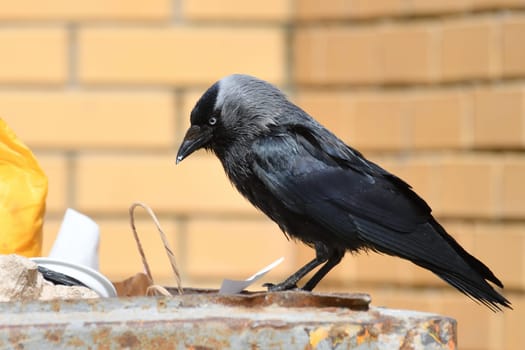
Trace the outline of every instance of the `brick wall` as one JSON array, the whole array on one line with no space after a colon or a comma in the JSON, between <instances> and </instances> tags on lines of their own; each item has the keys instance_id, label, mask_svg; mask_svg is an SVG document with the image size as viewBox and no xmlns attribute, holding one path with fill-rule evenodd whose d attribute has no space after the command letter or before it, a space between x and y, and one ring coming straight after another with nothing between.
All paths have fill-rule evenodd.
<instances>
[{"instance_id":1,"label":"brick wall","mask_svg":"<svg viewBox=\"0 0 525 350\"><path fill-rule=\"evenodd\" d=\"M195 0L107 1L0 1L0 115L35 152L50 180L45 236L45 251L49 250L66 207L73 207L90 215L102 226L101 269L114 281L142 270L129 228L127 210L132 201L141 200L153 206L171 240L187 286L218 286L222 277L246 277L275 258L285 256L287 261L267 278L277 282L313 256L312 250L286 240L276 226L255 210L230 187L217 160L201 151L175 168L174 155L189 121L189 110L206 87L224 75L235 72L251 73L285 88L290 97L345 140L388 169L406 179L428 201L446 228L469 250L489 265L506 285L506 293L517 310L495 315L467 299L426 271L398 259L376 255L349 256L322 282L320 289L335 291L366 291L372 295L375 304L424 310L455 316L459 321L459 342L462 349L519 349L524 342L525 300L525 5L524 0L373 0L271 0L262 2ZM152 224L143 216L137 224L158 282L173 284L169 267Z\"/></svg>"}]
</instances>

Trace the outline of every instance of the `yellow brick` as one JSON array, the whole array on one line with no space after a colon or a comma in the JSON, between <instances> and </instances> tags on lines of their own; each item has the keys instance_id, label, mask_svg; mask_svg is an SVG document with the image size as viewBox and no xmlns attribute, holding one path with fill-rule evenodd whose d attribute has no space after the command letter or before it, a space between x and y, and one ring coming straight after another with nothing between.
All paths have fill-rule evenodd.
<instances>
[{"instance_id":1,"label":"yellow brick","mask_svg":"<svg viewBox=\"0 0 525 350\"><path fill-rule=\"evenodd\" d=\"M502 62L504 75L509 76L521 75L525 73L525 48L522 44L525 39L525 17L511 18L511 19L504 21L502 25Z\"/></svg>"},{"instance_id":2,"label":"yellow brick","mask_svg":"<svg viewBox=\"0 0 525 350\"><path fill-rule=\"evenodd\" d=\"M42 255L44 257L48 256L50 252L58 233L62 221L62 217L65 212L65 208L62 212L60 212L58 217L51 217L47 214L44 221L43 230Z\"/></svg>"},{"instance_id":3,"label":"yellow brick","mask_svg":"<svg viewBox=\"0 0 525 350\"><path fill-rule=\"evenodd\" d=\"M474 145L478 147L488 148L505 147L517 147L521 146L525 143L524 136L525 124L524 126L525 94L522 88L513 88L487 89L477 89L474 94Z\"/></svg>"},{"instance_id":4,"label":"yellow brick","mask_svg":"<svg viewBox=\"0 0 525 350\"><path fill-rule=\"evenodd\" d=\"M525 318L525 296L522 294L515 294L510 296L512 300L514 310L511 312L507 312L503 315L505 328L504 333L501 340L502 344L501 349L514 350L518 350L522 349L525 342L525 332L523 332L523 326Z\"/></svg>"},{"instance_id":5,"label":"yellow brick","mask_svg":"<svg viewBox=\"0 0 525 350\"><path fill-rule=\"evenodd\" d=\"M185 254L187 258L184 269L191 278L200 278L205 277L217 282L217 289L223 278L246 279L268 264L281 257L285 257L285 261L253 286L257 290L265 282L278 283L301 266L296 265L293 252L295 247L295 243L287 240L276 224L269 220L240 220L196 219L188 221L186 236L187 244Z\"/></svg>"},{"instance_id":6,"label":"yellow brick","mask_svg":"<svg viewBox=\"0 0 525 350\"><path fill-rule=\"evenodd\" d=\"M369 287L365 290L372 295L372 305L386 307L394 309L400 309L431 312L436 313L436 299L439 298L442 293L434 290L415 290L406 288L398 289L375 287L373 288Z\"/></svg>"},{"instance_id":7,"label":"yellow brick","mask_svg":"<svg viewBox=\"0 0 525 350\"><path fill-rule=\"evenodd\" d=\"M365 30L348 27L316 27L299 29L296 38L294 48L294 77L299 83L312 84L370 83L379 81L381 77L381 60L378 33L372 30Z\"/></svg>"},{"instance_id":8,"label":"yellow brick","mask_svg":"<svg viewBox=\"0 0 525 350\"><path fill-rule=\"evenodd\" d=\"M43 154L36 153L35 155L40 165L48 179L48 194L46 202L46 213L52 212L62 214L67 207L68 174L67 161L65 157L61 155Z\"/></svg>"},{"instance_id":9,"label":"yellow brick","mask_svg":"<svg viewBox=\"0 0 525 350\"><path fill-rule=\"evenodd\" d=\"M471 21L451 22L445 23L442 32L442 43L441 64L442 78L445 80L457 80L477 78L486 78L495 76L497 72L497 55L499 52L496 47L495 32L495 26L488 20L481 21Z\"/></svg>"},{"instance_id":10,"label":"yellow brick","mask_svg":"<svg viewBox=\"0 0 525 350\"><path fill-rule=\"evenodd\" d=\"M8 28L5 27L0 30L0 48L2 64L0 66L0 82L7 83L23 84L28 83L53 84L61 84L65 82L67 69L67 35L63 28L44 27L46 28L31 27L23 28L18 27Z\"/></svg>"},{"instance_id":11,"label":"yellow brick","mask_svg":"<svg viewBox=\"0 0 525 350\"><path fill-rule=\"evenodd\" d=\"M145 202L157 211L166 211L182 213L220 213L231 212L255 215L257 212L231 185L224 174L222 167L217 159L200 151L200 154L195 154L176 166L175 161L175 154L164 155L160 154L132 155L83 155L78 158L77 165L76 197L79 209L88 211L125 213L130 204L135 201Z\"/></svg>"},{"instance_id":12,"label":"yellow brick","mask_svg":"<svg viewBox=\"0 0 525 350\"><path fill-rule=\"evenodd\" d=\"M495 166L490 158L458 157L445 158L440 165L439 174L440 181L439 188L440 192L439 205L440 209L439 214L449 217L489 217L494 216L496 211Z\"/></svg>"},{"instance_id":13,"label":"yellow brick","mask_svg":"<svg viewBox=\"0 0 525 350\"><path fill-rule=\"evenodd\" d=\"M501 214L506 217L524 218L525 212L525 188L524 184L525 174L525 160L521 157L507 157L503 163L502 186L501 202L502 200Z\"/></svg>"},{"instance_id":14,"label":"yellow brick","mask_svg":"<svg viewBox=\"0 0 525 350\"><path fill-rule=\"evenodd\" d=\"M508 10L515 8L519 8L524 6L522 0L472 0L472 7L476 9L495 9L502 8Z\"/></svg>"},{"instance_id":15,"label":"yellow brick","mask_svg":"<svg viewBox=\"0 0 525 350\"><path fill-rule=\"evenodd\" d=\"M458 343L461 349L482 349L491 350L502 349L503 337L503 318L501 314L496 314L491 312L485 307L470 300L465 296L454 290L454 292L444 294L440 299L441 308L440 313L451 316L456 319L458 326Z\"/></svg>"},{"instance_id":16,"label":"yellow brick","mask_svg":"<svg viewBox=\"0 0 525 350\"><path fill-rule=\"evenodd\" d=\"M318 90L320 91L300 91L291 99L298 105L308 113L315 119L342 139L350 143L352 142L355 128L354 123L355 114L354 107L354 101L350 93Z\"/></svg>"},{"instance_id":17,"label":"yellow brick","mask_svg":"<svg viewBox=\"0 0 525 350\"><path fill-rule=\"evenodd\" d=\"M174 114L174 105L172 97L169 93L159 92L56 92L41 91L37 92L0 92L0 108L5 115L5 119L29 145L36 147L53 147L74 148L97 147L173 147L175 137Z\"/></svg>"},{"instance_id":18,"label":"yellow brick","mask_svg":"<svg viewBox=\"0 0 525 350\"><path fill-rule=\"evenodd\" d=\"M156 0L148 1L147 6L140 0L98 0L84 1L48 0L44 2L36 0L24 0L13 2L5 0L0 0L0 20L160 20L170 18L171 4L170 0Z\"/></svg>"},{"instance_id":19,"label":"yellow brick","mask_svg":"<svg viewBox=\"0 0 525 350\"><path fill-rule=\"evenodd\" d=\"M100 236L99 259L101 272L113 281L123 280L140 272L145 272L139 252L131 230L128 218L116 219L104 219L93 215L92 217L98 224L100 228ZM152 221L148 219L142 218L136 220L136 228L155 283L163 285L176 285L175 279L161 239ZM174 222L159 217L161 226L175 255L177 265L180 271L182 263L180 247L177 240L177 231ZM137 214L141 209L137 208Z\"/></svg>"},{"instance_id":20,"label":"yellow brick","mask_svg":"<svg viewBox=\"0 0 525 350\"><path fill-rule=\"evenodd\" d=\"M352 5L348 1L344 0L298 0L295 2L296 10L296 16L301 19L331 19L351 17L352 11Z\"/></svg>"},{"instance_id":21,"label":"yellow brick","mask_svg":"<svg viewBox=\"0 0 525 350\"><path fill-rule=\"evenodd\" d=\"M371 160L388 171L402 179L412 186L415 192L423 198L432 208L437 209L438 199L438 187L437 189L438 180L436 174L437 168L436 159L430 158L421 158L409 157L404 159L400 159L397 157L371 157Z\"/></svg>"},{"instance_id":22,"label":"yellow brick","mask_svg":"<svg viewBox=\"0 0 525 350\"><path fill-rule=\"evenodd\" d=\"M502 282L508 290L513 289L523 290L525 286L525 257L523 253L525 250L525 226L518 224L509 224L505 225L497 224L479 224L476 226L475 245L474 255L485 263Z\"/></svg>"},{"instance_id":23,"label":"yellow brick","mask_svg":"<svg viewBox=\"0 0 525 350\"><path fill-rule=\"evenodd\" d=\"M437 199L438 195L437 190L437 180L435 174L436 165L433 160L426 160L424 159L420 160L416 159L408 162L404 165L405 171L400 173L395 173L408 182L413 188L415 192L419 195L433 208L435 203L437 206Z\"/></svg>"},{"instance_id":24,"label":"yellow brick","mask_svg":"<svg viewBox=\"0 0 525 350\"><path fill-rule=\"evenodd\" d=\"M476 252L476 233L477 228L476 224L472 222L450 219L441 219L437 217L438 221L444 228L447 232L450 235L466 250L474 255Z\"/></svg>"},{"instance_id":25,"label":"yellow brick","mask_svg":"<svg viewBox=\"0 0 525 350\"><path fill-rule=\"evenodd\" d=\"M356 17L373 17L389 15L395 15L402 14L405 10L405 2L402 0L378 0L374 1L356 0L351 2L343 0L330 0L326 1L316 0L300 0L296 2L298 17L302 19L336 19Z\"/></svg>"},{"instance_id":26,"label":"yellow brick","mask_svg":"<svg viewBox=\"0 0 525 350\"><path fill-rule=\"evenodd\" d=\"M384 77L387 82L392 83L425 82L431 81L434 77L434 72L435 68L432 61L432 56L437 54L433 52L434 42L434 38L430 29L419 25L409 25L411 26L389 27L381 34L382 52L382 56L384 71Z\"/></svg>"},{"instance_id":27,"label":"yellow brick","mask_svg":"<svg viewBox=\"0 0 525 350\"><path fill-rule=\"evenodd\" d=\"M355 265L356 274L356 278L360 283L399 284L410 283L412 280L411 262L397 257L379 254L374 252L362 253L353 257L351 262L346 262Z\"/></svg>"},{"instance_id":28,"label":"yellow brick","mask_svg":"<svg viewBox=\"0 0 525 350\"><path fill-rule=\"evenodd\" d=\"M401 0L378 0L374 1L362 0L352 1L352 13L357 17L371 17L391 15L399 15L404 13L406 9L405 1Z\"/></svg>"},{"instance_id":29,"label":"yellow brick","mask_svg":"<svg viewBox=\"0 0 525 350\"><path fill-rule=\"evenodd\" d=\"M414 148L459 148L465 145L467 136L463 134L463 127L466 110L466 105L465 96L460 93L452 92L431 92L433 93L418 94L412 97L408 98L409 127L412 131L412 143Z\"/></svg>"},{"instance_id":30,"label":"yellow brick","mask_svg":"<svg viewBox=\"0 0 525 350\"><path fill-rule=\"evenodd\" d=\"M355 122L354 139L353 143L356 148L375 150L396 150L405 148L409 145L406 133L406 120L405 113L406 107L397 96L385 95L368 95L366 96L359 96L355 101Z\"/></svg>"},{"instance_id":31,"label":"yellow brick","mask_svg":"<svg viewBox=\"0 0 525 350\"><path fill-rule=\"evenodd\" d=\"M89 28L81 29L78 36L79 54L79 78L82 82L102 84L107 83L170 84L209 84L226 75L240 72L255 75L266 80L278 83L284 80L284 33L283 29L263 28L252 28L200 27L192 29L181 27L164 29L126 28L113 29Z\"/></svg>"},{"instance_id":32,"label":"yellow brick","mask_svg":"<svg viewBox=\"0 0 525 350\"><path fill-rule=\"evenodd\" d=\"M416 0L412 0L410 3L410 13L423 14L446 13L451 13L463 11L469 8L472 0L446 0L438 1Z\"/></svg>"},{"instance_id":33,"label":"yellow brick","mask_svg":"<svg viewBox=\"0 0 525 350\"><path fill-rule=\"evenodd\" d=\"M286 0L271 0L263 2L250 2L239 0L216 1L212 0L184 0L182 3L182 13L184 17L193 20L261 20L275 20L282 21L286 20L289 16L291 8L290 1Z\"/></svg>"}]
</instances>

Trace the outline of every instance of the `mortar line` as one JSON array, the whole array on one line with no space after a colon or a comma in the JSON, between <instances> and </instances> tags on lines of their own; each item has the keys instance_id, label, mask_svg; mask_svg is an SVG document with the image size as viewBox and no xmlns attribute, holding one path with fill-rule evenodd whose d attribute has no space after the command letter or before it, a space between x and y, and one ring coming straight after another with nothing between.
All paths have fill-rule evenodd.
<instances>
[{"instance_id":1,"label":"mortar line","mask_svg":"<svg viewBox=\"0 0 525 350\"><path fill-rule=\"evenodd\" d=\"M178 25L184 22L184 19L182 13L183 7L182 0L172 0L171 5L171 9L172 13L171 16L171 20L172 24Z\"/></svg>"},{"instance_id":2,"label":"mortar line","mask_svg":"<svg viewBox=\"0 0 525 350\"><path fill-rule=\"evenodd\" d=\"M78 152L74 150L67 150L66 153L66 170L67 174L66 181L66 208L77 208L77 191L76 186L78 173L77 172L77 162Z\"/></svg>"},{"instance_id":3,"label":"mortar line","mask_svg":"<svg viewBox=\"0 0 525 350\"><path fill-rule=\"evenodd\" d=\"M68 79L67 84L69 89L77 89L79 84L78 83L78 46L77 31L78 25L73 22L67 24L67 30L68 34L67 39L67 69Z\"/></svg>"}]
</instances>

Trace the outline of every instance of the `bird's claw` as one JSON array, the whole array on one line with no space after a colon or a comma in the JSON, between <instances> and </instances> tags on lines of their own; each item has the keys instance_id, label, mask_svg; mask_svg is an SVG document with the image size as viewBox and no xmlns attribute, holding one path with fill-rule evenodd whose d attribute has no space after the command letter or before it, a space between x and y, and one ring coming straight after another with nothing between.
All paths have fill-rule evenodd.
<instances>
[{"instance_id":1,"label":"bird's claw","mask_svg":"<svg viewBox=\"0 0 525 350\"><path fill-rule=\"evenodd\" d=\"M262 285L270 292L284 291L289 290L299 289L296 284L292 284L280 283L276 284L270 283L266 283Z\"/></svg>"}]
</instances>

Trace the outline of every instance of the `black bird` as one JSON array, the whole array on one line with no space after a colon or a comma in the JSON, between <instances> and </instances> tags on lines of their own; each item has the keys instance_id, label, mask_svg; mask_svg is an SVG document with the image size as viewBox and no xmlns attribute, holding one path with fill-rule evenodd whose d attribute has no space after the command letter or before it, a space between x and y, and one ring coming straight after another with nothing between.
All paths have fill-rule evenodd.
<instances>
[{"instance_id":1,"label":"black bird","mask_svg":"<svg viewBox=\"0 0 525 350\"><path fill-rule=\"evenodd\" d=\"M241 194L273 220L285 234L301 241L315 249L316 257L280 284L267 284L269 290L276 291L296 288L297 281L319 265L324 264L301 289L312 290L327 273L340 262L346 251L370 250L403 258L431 271L466 295L482 303L493 310L501 310L501 306L511 308L511 303L494 289L488 281L500 287L504 286L487 266L464 250L432 216L431 209L423 199L417 195L407 183L365 158L361 153L347 145L300 108L289 101L282 92L270 84L251 76L234 74L226 77L211 86L198 101L191 113L191 124L177 154L177 163L201 148L211 151L219 158L228 177Z\"/></svg>"}]
</instances>

